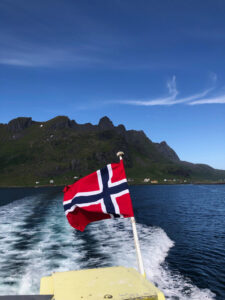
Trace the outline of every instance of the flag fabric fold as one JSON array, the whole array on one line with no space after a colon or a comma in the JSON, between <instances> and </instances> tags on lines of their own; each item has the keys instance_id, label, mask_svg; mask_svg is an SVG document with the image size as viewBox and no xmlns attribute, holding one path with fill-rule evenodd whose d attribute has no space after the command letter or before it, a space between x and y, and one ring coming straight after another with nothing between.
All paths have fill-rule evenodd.
<instances>
[{"instance_id":1,"label":"flag fabric fold","mask_svg":"<svg viewBox=\"0 0 225 300\"><path fill-rule=\"evenodd\" d=\"M63 203L66 216L71 226L83 232L85 228L89 223L105 219L123 217L125 218L134 216L131 200L126 177L122 158L119 163L109 164L105 167L79 180L73 184L64 188L64 198Z\"/></svg>"}]
</instances>

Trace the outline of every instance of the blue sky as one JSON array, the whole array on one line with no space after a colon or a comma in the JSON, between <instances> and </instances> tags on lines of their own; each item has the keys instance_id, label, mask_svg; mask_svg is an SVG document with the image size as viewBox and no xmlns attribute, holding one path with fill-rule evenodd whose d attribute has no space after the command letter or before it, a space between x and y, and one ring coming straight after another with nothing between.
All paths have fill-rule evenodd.
<instances>
[{"instance_id":1,"label":"blue sky","mask_svg":"<svg viewBox=\"0 0 225 300\"><path fill-rule=\"evenodd\" d=\"M116 125L122 123L129 129L141 129L155 142L165 140L178 154L181 159L192 162L205 163L217 168L225 169L225 13L225 2L217 0L208 1L152 0L145 1L121 0L88 1L60 0L0 0L0 123L6 123L17 116L29 116L38 121L43 121L59 115L66 115L80 123L91 122L96 124L101 116L108 115Z\"/></svg>"}]
</instances>

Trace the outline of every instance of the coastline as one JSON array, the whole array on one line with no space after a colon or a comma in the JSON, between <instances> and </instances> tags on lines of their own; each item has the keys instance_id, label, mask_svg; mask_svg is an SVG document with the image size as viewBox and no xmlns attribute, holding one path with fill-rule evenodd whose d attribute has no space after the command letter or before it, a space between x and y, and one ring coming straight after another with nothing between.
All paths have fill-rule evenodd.
<instances>
[{"instance_id":1,"label":"coastline","mask_svg":"<svg viewBox=\"0 0 225 300\"><path fill-rule=\"evenodd\" d=\"M197 182L179 183L142 183L136 182L138 183L128 183L129 186L155 186L164 185L168 186L181 185L224 185L225 183L225 182ZM19 188L17 189L24 188L36 189L49 188L62 188L62 189L66 186L71 184L59 184L61 185L41 185L37 186L29 185L15 185L9 186L11 185L5 186L0 186L0 189L14 189ZM72 184L74 183L70 183Z\"/></svg>"}]
</instances>

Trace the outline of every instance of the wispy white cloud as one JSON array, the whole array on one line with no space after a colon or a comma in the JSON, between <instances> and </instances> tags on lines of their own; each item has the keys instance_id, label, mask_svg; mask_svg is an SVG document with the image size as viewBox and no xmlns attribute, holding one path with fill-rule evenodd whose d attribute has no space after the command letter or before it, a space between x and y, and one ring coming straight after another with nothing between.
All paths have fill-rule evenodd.
<instances>
[{"instance_id":1,"label":"wispy white cloud","mask_svg":"<svg viewBox=\"0 0 225 300\"><path fill-rule=\"evenodd\" d=\"M117 103L134 105L139 106L155 106L159 105L164 106L169 106L183 103L190 104L198 104L197 102L201 99L209 94L214 88L215 87L211 87L199 93L193 94L189 96L181 98L177 97L179 93L177 89L176 82L176 76L174 75L167 83L167 88L169 92L169 95L167 96L155 99L149 99L139 100L141 99L133 100L126 100L116 101ZM215 83L217 79L217 75L214 73L210 74L212 75L211 80L213 84ZM217 103L222 103L220 102L214 102ZM205 103L209 103L211 102L207 102Z\"/></svg>"},{"instance_id":2,"label":"wispy white cloud","mask_svg":"<svg viewBox=\"0 0 225 300\"><path fill-rule=\"evenodd\" d=\"M151 69L151 70L174 67L174 65L169 63L152 61L147 62L140 60L135 61L135 60L118 55L115 55L114 49L120 49L127 48L127 44L119 39L117 40L112 37L109 39L108 35L95 36L95 40L93 37L87 37L84 41L78 40L74 41L57 44L33 42L3 33L0 32L0 65L7 65L11 66L32 68L39 67L55 68L66 67L90 68L94 67L107 68L119 70L134 70ZM129 40L127 42L129 45Z\"/></svg>"},{"instance_id":3,"label":"wispy white cloud","mask_svg":"<svg viewBox=\"0 0 225 300\"><path fill-rule=\"evenodd\" d=\"M34 44L19 40L13 37L6 36L2 35L5 37L0 40L0 64L5 65L17 66L24 67L47 67L70 66L83 66L93 64L101 63L101 59L93 54L85 45L78 45L75 47L56 47L51 46ZM3 36L0 34L0 38Z\"/></svg>"},{"instance_id":4,"label":"wispy white cloud","mask_svg":"<svg viewBox=\"0 0 225 300\"><path fill-rule=\"evenodd\" d=\"M178 99L177 99L170 103L171 105L174 104L185 103L185 102L187 103L196 99L198 99L204 97L214 89L215 88L209 88L207 89L202 92L196 94L190 95L190 96Z\"/></svg>"},{"instance_id":5,"label":"wispy white cloud","mask_svg":"<svg viewBox=\"0 0 225 300\"><path fill-rule=\"evenodd\" d=\"M26 67L53 67L53 68L61 66L73 66L77 67L82 66L82 67L95 64L101 63L101 60L95 58L77 54L73 53L73 54L68 51L61 50L57 52L58 51L48 51L48 53L17 53L9 55L4 57L0 57L0 64L5 65L17 66Z\"/></svg>"},{"instance_id":6,"label":"wispy white cloud","mask_svg":"<svg viewBox=\"0 0 225 300\"><path fill-rule=\"evenodd\" d=\"M168 80L167 83L167 87L169 91L170 95L171 93L172 98L176 98L176 97L178 93L176 86L176 76L174 75L171 80Z\"/></svg>"},{"instance_id":7,"label":"wispy white cloud","mask_svg":"<svg viewBox=\"0 0 225 300\"><path fill-rule=\"evenodd\" d=\"M193 105L208 104L225 104L225 95L221 95L223 96L209 98L198 100L188 103L189 105Z\"/></svg>"},{"instance_id":8,"label":"wispy white cloud","mask_svg":"<svg viewBox=\"0 0 225 300\"><path fill-rule=\"evenodd\" d=\"M115 101L124 104L138 105L142 106L146 106L165 105L169 105L175 100L178 93L176 86L176 77L174 76L173 75L172 79L167 81L167 87L169 91L169 96L164 97L155 99L156 100L133 100Z\"/></svg>"}]
</instances>

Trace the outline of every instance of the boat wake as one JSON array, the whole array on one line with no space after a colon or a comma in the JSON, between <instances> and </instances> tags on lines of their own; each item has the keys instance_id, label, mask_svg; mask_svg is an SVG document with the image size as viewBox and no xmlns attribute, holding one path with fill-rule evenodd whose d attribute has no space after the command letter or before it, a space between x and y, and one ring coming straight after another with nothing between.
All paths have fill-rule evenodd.
<instances>
[{"instance_id":1,"label":"boat wake","mask_svg":"<svg viewBox=\"0 0 225 300\"><path fill-rule=\"evenodd\" d=\"M0 239L1 243L0 250L0 294L39 294L40 277L49 275L53 272L118 265L137 268L136 257L130 219L107 220L90 224L83 233L74 230L68 224L64 214L61 202L61 197L50 197L46 195L40 195L33 197L28 197L1 207L0 216ZM208 289L200 289L191 283L191 281L180 274L171 272L166 262L166 258L170 249L174 246L174 243L161 228L137 224L144 264L148 279L153 282L163 291L167 299L199 299L203 300L210 299L215 299L215 295Z\"/></svg>"}]
</instances>

